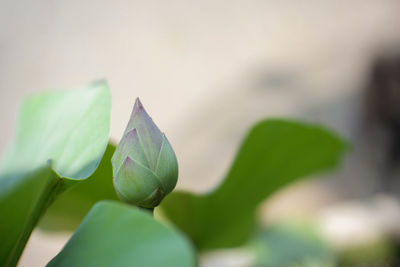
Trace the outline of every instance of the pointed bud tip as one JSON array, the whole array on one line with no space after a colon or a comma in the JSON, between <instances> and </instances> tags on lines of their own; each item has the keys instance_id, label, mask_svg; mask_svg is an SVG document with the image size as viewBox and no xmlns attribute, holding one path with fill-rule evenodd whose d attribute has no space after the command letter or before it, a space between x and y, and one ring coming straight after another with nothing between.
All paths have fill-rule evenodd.
<instances>
[{"instance_id":1,"label":"pointed bud tip","mask_svg":"<svg viewBox=\"0 0 400 267\"><path fill-rule=\"evenodd\" d=\"M124 161L122 165L124 166L122 167L125 167L129 165L132 165L133 163L132 159L128 156Z\"/></svg>"},{"instance_id":2,"label":"pointed bud tip","mask_svg":"<svg viewBox=\"0 0 400 267\"><path fill-rule=\"evenodd\" d=\"M143 106L138 96L135 101L134 108L135 109L143 109Z\"/></svg>"}]
</instances>

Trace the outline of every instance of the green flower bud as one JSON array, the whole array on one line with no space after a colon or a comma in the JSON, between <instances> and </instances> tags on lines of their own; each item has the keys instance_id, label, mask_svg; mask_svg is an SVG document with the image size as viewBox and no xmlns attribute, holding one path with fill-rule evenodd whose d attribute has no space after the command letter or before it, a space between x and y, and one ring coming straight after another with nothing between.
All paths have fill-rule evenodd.
<instances>
[{"instance_id":1,"label":"green flower bud","mask_svg":"<svg viewBox=\"0 0 400 267\"><path fill-rule=\"evenodd\" d=\"M116 192L120 199L131 204L147 208L152 208L158 205L165 196L173 190L177 182L178 172L177 160L174 152L170 144L164 134L160 131L151 118L144 109L139 99L136 100L129 122L122 138L111 160L113 168L113 181Z\"/></svg>"}]
</instances>

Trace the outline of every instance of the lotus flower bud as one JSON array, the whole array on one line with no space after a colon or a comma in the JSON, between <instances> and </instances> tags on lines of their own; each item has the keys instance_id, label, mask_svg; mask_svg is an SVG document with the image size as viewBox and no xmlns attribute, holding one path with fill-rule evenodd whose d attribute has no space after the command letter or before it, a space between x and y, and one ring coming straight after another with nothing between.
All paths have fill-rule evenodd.
<instances>
[{"instance_id":1,"label":"lotus flower bud","mask_svg":"<svg viewBox=\"0 0 400 267\"><path fill-rule=\"evenodd\" d=\"M136 100L129 122L122 138L111 160L113 168L113 181L117 194L121 200L139 206L146 208L152 208L158 205L165 196L173 190L177 182L178 172L177 160L174 152L170 144L165 136L154 123L143 107L139 99Z\"/></svg>"}]
</instances>

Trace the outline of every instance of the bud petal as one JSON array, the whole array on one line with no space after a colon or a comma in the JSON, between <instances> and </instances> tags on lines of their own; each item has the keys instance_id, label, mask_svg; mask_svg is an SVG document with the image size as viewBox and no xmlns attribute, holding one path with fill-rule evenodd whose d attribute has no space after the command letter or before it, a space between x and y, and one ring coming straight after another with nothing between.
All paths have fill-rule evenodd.
<instances>
[{"instance_id":1,"label":"bud petal","mask_svg":"<svg viewBox=\"0 0 400 267\"><path fill-rule=\"evenodd\" d=\"M174 188L177 182L176 178L178 175L177 160L174 152L165 135L163 135L163 141L159 155L157 167L155 172L158 177L164 177L160 181L164 190L166 194L170 193Z\"/></svg>"},{"instance_id":2,"label":"bud petal","mask_svg":"<svg viewBox=\"0 0 400 267\"><path fill-rule=\"evenodd\" d=\"M114 178L114 186L119 189L116 190L117 194L122 200L131 204L142 206L146 207L146 203L149 197L153 196L155 192L159 191L160 185L159 181L152 171L143 166L135 161L127 157L123 163L120 169ZM157 206L163 197L159 196L159 200Z\"/></svg>"},{"instance_id":3,"label":"bud petal","mask_svg":"<svg viewBox=\"0 0 400 267\"><path fill-rule=\"evenodd\" d=\"M165 135L158 129L137 98L128 125L120 142L111 160L113 166L114 186L119 197L126 202L136 205L148 208L152 208L158 205L165 195L172 191L176 185L178 174L178 166L175 154Z\"/></svg>"},{"instance_id":4,"label":"bud petal","mask_svg":"<svg viewBox=\"0 0 400 267\"><path fill-rule=\"evenodd\" d=\"M131 158L140 163L144 166L148 167L146 156L143 150L138 137L136 128L125 134L118 145L114 154L112 158L113 166L113 173L117 173L117 172L127 157Z\"/></svg>"}]
</instances>

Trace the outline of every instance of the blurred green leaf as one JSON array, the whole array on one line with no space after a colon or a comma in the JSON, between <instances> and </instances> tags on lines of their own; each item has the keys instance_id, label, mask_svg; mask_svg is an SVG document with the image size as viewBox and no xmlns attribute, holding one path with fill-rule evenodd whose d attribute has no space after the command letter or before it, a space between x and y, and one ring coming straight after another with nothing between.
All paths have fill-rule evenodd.
<instances>
[{"instance_id":1,"label":"blurred green leaf","mask_svg":"<svg viewBox=\"0 0 400 267\"><path fill-rule=\"evenodd\" d=\"M62 190L61 183L58 182L58 176L52 171L50 166L48 165L33 171L16 174L11 174L6 176L0 176L0 211L2 215L0 222L0 266L15 266L19 258L33 228L42 211L48 203L53 197L52 191ZM14 180L19 182L14 184Z\"/></svg>"},{"instance_id":2,"label":"blurred green leaf","mask_svg":"<svg viewBox=\"0 0 400 267\"><path fill-rule=\"evenodd\" d=\"M318 234L317 230L310 224L295 221L297 222L284 222L258 231L254 238L250 243L248 247L255 255L255 259L254 266L277 267L303 266L306 267L316 266L321 267L331 267L336 266L334 251L329 246Z\"/></svg>"},{"instance_id":3,"label":"blurred green leaf","mask_svg":"<svg viewBox=\"0 0 400 267\"><path fill-rule=\"evenodd\" d=\"M160 223L154 220L149 213L119 202L109 201L101 201L93 207L77 230L60 253L47 265L50 266L84 266L89 267L116 266L139 266L141 267L152 266L174 267L179 266L183 267L196 265L196 257L193 249L189 241L175 230Z\"/></svg>"},{"instance_id":4,"label":"blurred green leaf","mask_svg":"<svg viewBox=\"0 0 400 267\"><path fill-rule=\"evenodd\" d=\"M89 178L82 181L72 187L58 197L48 209L42 219L40 220L39 227L44 230L60 231L61 230L74 230L78 227L82 220L95 203L101 200L119 200L114 189L112 179L112 171L111 158L115 150L115 145L109 143L102 159L97 169Z\"/></svg>"},{"instance_id":5,"label":"blurred green leaf","mask_svg":"<svg viewBox=\"0 0 400 267\"><path fill-rule=\"evenodd\" d=\"M400 262L398 257L399 253L399 247L396 243L396 238L388 236L383 236L361 243L357 244L353 244L349 246L340 248L338 252L338 266L399 266Z\"/></svg>"},{"instance_id":6,"label":"blurred green leaf","mask_svg":"<svg viewBox=\"0 0 400 267\"><path fill-rule=\"evenodd\" d=\"M254 231L256 207L269 195L291 182L314 173L334 168L340 160L348 144L331 132L319 126L304 124L299 122L274 119L263 121L255 126L244 141L228 174L222 184L216 190L204 195L197 195L181 192L174 192L162 202L161 207L166 217L170 220L191 238L199 250L239 246L245 242Z\"/></svg>"},{"instance_id":7,"label":"blurred green leaf","mask_svg":"<svg viewBox=\"0 0 400 267\"><path fill-rule=\"evenodd\" d=\"M110 114L111 102L108 86L103 82L99 82L78 90L57 91L35 95L26 99L22 105L20 113L16 135L0 164L0 213L3 217L0 224L0 266L14 266L17 262L19 257L32 230L40 217L58 194L73 184L90 176L98 166L107 144L110 124Z\"/></svg>"}]
</instances>

